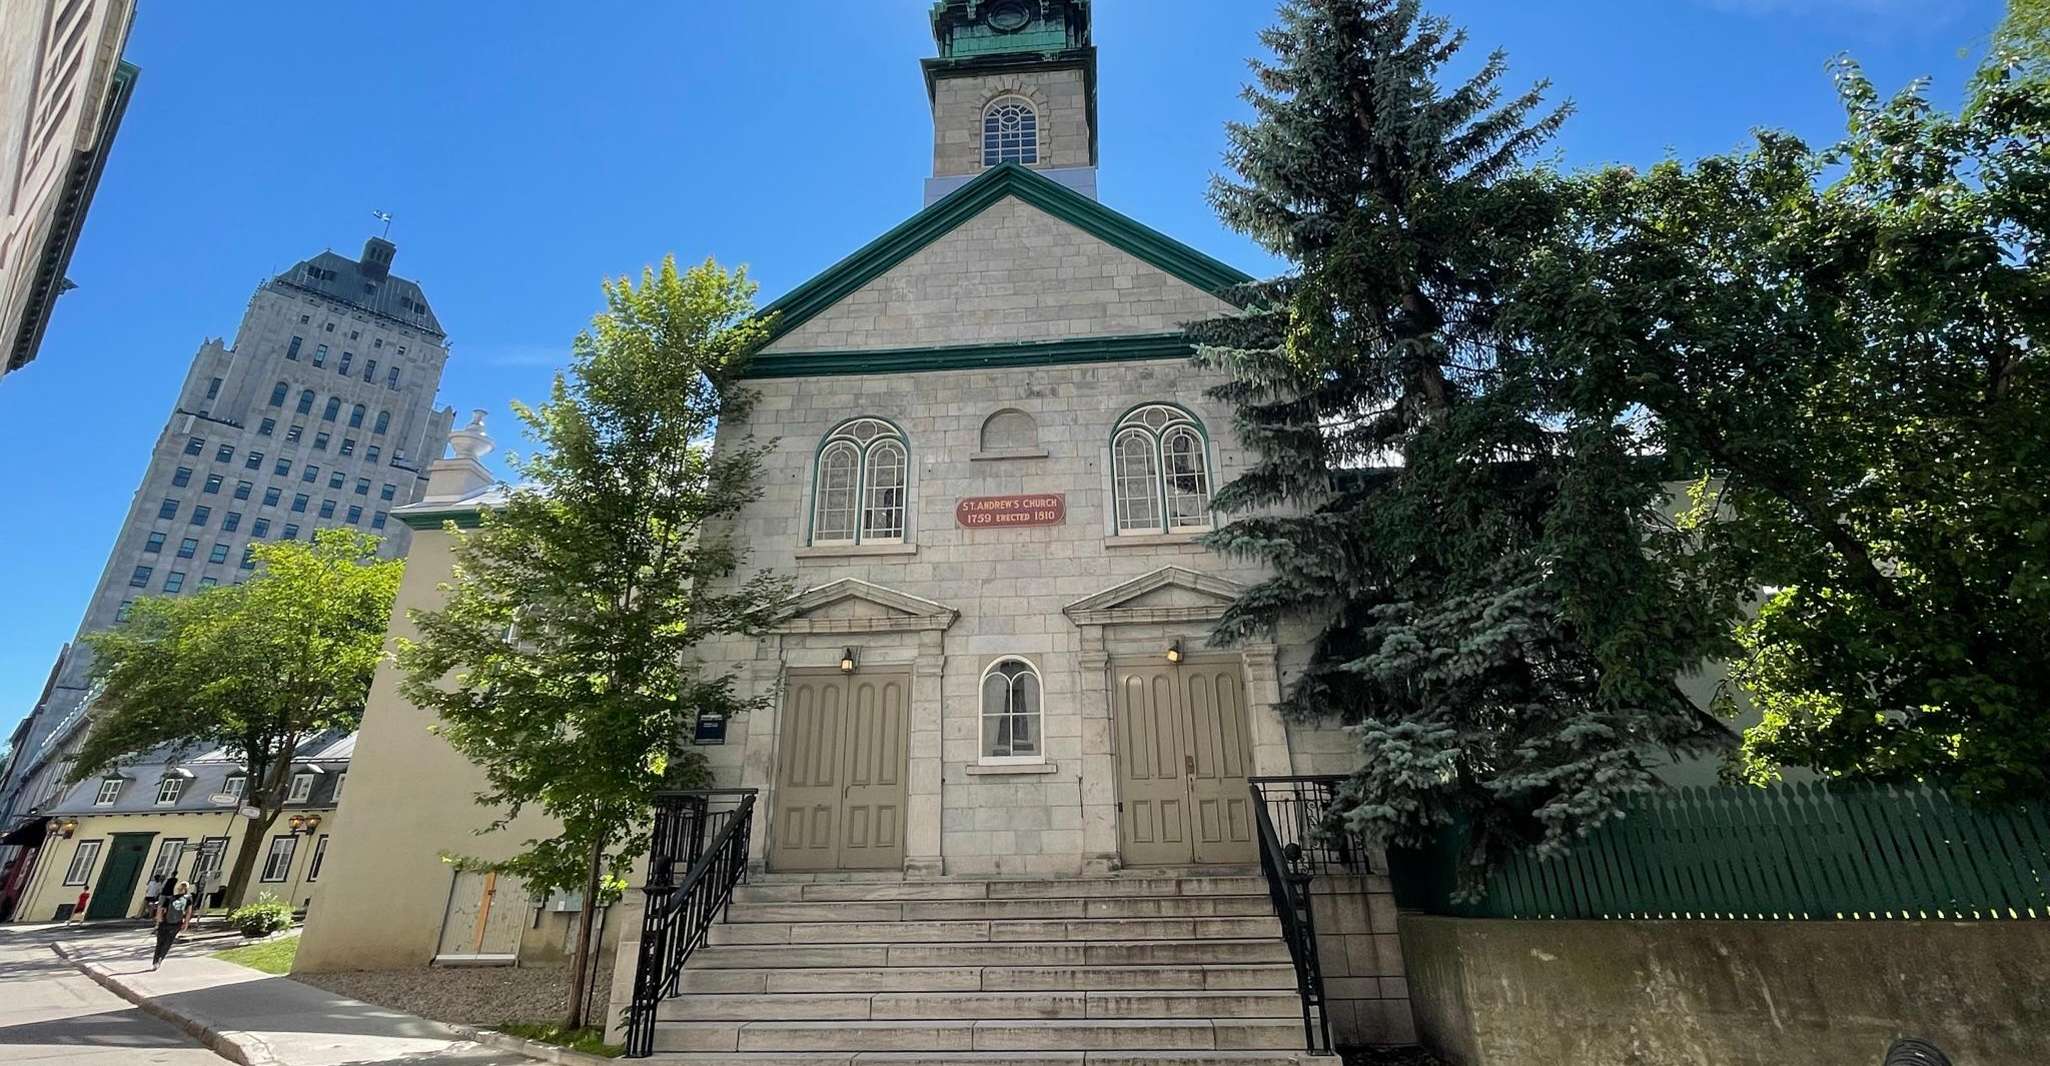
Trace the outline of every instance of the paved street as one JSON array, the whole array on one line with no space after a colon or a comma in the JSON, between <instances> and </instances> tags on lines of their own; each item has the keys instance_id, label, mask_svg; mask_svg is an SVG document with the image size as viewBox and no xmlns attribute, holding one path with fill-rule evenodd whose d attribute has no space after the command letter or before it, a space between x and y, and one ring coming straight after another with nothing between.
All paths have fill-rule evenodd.
<instances>
[{"instance_id":1,"label":"paved street","mask_svg":"<svg viewBox=\"0 0 2050 1066\"><path fill-rule=\"evenodd\" d=\"M97 985L51 953L49 945L56 933L46 927L0 928L0 1063L57 1063L87 1066L128 1066L133 1063L172 1066L218 1066L225 1061L173 1028ZM132 934L139 945L145 934L138 928Z\"/></svg>"}]
</instances>

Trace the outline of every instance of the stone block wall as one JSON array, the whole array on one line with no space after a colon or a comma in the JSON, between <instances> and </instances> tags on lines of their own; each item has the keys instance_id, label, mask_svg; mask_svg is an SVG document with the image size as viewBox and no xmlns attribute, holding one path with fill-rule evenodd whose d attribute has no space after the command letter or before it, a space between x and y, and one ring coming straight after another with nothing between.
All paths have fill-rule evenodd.
<instances>
[{"instance_id":1,"label":"stone block wall","mask_svg":"<svg viewBox=\"0 0 2050 1066\"><path fill-rule=\"evenodd\" d=\"M1340 1048L1414 1043L1416 1036L1393 895L1385 875L1319 875L1311 883L1313 917L1316 925L1319 961L1325 982L1326 1007L1334 1044Z\"/></svg>"},{"instance_id":2,"label":"stone block wall","mask_svg":"<svg viewBox=\"0 0 2050 1066\"><path fill-rule=\"evenodd\" d=\"M940 176L975 174L984 170L982 153L983 113L989 103L1003 96L1019 96L1032 102L1037 113L1039 136L1039 160L1034 169L1092 166L1089 120L1083 68L1077 66L1065 69L942 78L936 85L932 103L935 138L933 174Z\"/></svg>"}]
</instances>

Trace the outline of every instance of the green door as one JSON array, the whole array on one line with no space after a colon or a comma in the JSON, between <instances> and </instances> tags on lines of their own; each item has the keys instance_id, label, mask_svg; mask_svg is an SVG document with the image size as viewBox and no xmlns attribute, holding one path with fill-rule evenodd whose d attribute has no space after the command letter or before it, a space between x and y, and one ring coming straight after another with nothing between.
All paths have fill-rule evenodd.
<instances>
[{"instance_id":1,"label":"green door","mask_svg":"<svg viewBox=\"0 0 2050 1066\"><path fill-rule=\"evenodd\" d=\"M87 919L125 918L136 884L147 858L154 833L113 834L107 857L103 861L101 873L88 906Z\"/></svg>"}]
</instances>

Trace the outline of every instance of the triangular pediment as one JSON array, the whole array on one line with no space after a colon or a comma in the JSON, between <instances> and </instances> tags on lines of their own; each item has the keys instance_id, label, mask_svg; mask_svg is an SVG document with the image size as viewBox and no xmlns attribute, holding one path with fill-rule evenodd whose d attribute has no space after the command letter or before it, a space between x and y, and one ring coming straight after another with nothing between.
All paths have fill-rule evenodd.
<instances>
[{"instance_id":1,"label":"triangular pediment","mask_svg":"<svg viewBox=\"0 0 2050 1066\"><path fill-rule=\"evenodd\" d=\"M1246 589L1229 580L1171 565L1111 587L1068 605L1063 612L1078 625L1099 625L1180 622L1216 620Z\"/></svg>"},{"instance_id":2,"label":"triangular pediment","mask_svg":"<svg viewBox=\"0 0 2050 1066\"><path fill-rule=\"evenodd\" d=\"M795 634L875 633L948 629L959 612L936 602L859 579L845 578L809 589L793 597L782 620L774 627L777 632Z\"/></svg>"},{"instance_id":3,"label":"triangular pediment","mask_svg":"<svg viewBox=\"0 0 2050 1066\"><path fill-rule=\"evenodd\" d=\"M1228 313L1234 308L1221 295L1250 277L1028 168L1007 164L993 168L764 309L773 319L767 357L806 353L857 353L996 343L1032 344L1094 337L1176 332L1186 322Z\"/></svg>"}]
</instances>

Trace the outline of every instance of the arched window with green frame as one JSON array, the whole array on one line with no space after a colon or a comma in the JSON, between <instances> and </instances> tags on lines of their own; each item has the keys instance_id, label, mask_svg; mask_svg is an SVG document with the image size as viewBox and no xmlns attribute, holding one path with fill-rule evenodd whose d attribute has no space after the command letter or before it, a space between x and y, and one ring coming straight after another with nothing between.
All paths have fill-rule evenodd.
<instances>
[{"instance_id":1,"label":"arched window with green frame","mask_svg":"<svg viewBox=\"0 0 2050 1066\"><path fill-rule=\"evenodd\" d=\"M1212 529L1211 488L1206 437L1199 421L1183 408L1168 404L1148 404L1132 409L1117 423L1112 442L1113 492L1119 536L1198 532Z\"/></svg>"},{"instance_id":2,"label":"arched window with green frame","mask_svg":"<svg viewBox=\"0 0 2050 1066\"><path fill-rule=\"evenodd\" d=\"M907 531L908 447L904 436L893 424L878 418L857 418L837 426L822 443L815 466L811 545L902 544Z\"/></svg>"}]
</instances>

